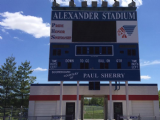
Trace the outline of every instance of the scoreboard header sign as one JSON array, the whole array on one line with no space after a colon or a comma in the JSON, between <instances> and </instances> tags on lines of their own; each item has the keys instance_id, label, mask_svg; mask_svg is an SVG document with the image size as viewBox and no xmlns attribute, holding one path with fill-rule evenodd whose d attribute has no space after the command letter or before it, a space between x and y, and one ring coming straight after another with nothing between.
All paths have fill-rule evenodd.
<instances>
[{"instance_id":1,"label":"scoreboard header sign","mask_svg":"<svg viewBox=\"0 0 160 120\"><path fill-rule=\"evenodd\" d=\"M138 36L137 15L137 11L62 11L56 10L52 11L51 22L50 47L49 70L49 74L48 81L140 81L139 56Z\"/></svg>"},{"instance_id":2,"label":"scoreboard header sign","mask_svg":"<svg viewBox=\"0 0 160 120\"><path fill-rule=\"evenodd\" d=\"M136 21L137 19L137 15L136 11L132 12L102 12L86 11L52 11L52 20L72 20L77 21L81 20L86 21Z\"/></svg>"}]
</instances>

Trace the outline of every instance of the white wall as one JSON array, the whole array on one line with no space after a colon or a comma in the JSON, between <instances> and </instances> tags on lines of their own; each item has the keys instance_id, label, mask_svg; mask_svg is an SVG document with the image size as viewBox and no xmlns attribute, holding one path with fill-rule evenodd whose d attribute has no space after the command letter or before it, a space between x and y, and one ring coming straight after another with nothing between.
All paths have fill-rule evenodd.
<instances>
[{"instance_id":1,"label":"white wall","mask_svg":"<svg viewBox=\"0 0 160 120\"><path fill-rule=\"evenodd\" d=\"M30 95L59 95L60 93L60 86L31 86L30 91ZM158 91L157 86L128 86L128 94L131 95L158 95ZM101 86L101 90L95 90L97 91L89 90L89 86L79 86L79 94L82 95L109 95L109 86ZM76 95L77 93L77 86L63 86L63 95ZM121 86L119 91L114 91L115 87L113 85L112 88L112 94L115 95L123 95L127 94L125 92L125 86Z\"/></svg>"},{"instance_id":2,"label":"white wall","mask_svg":"<svg viewBox=\"0 0 160 120\"><path fill-rule=\"evenodd\" d=\"M35 101L29 101L29 105L28 116L34 116L35 110Z\"/></svg>"}]
</instances>

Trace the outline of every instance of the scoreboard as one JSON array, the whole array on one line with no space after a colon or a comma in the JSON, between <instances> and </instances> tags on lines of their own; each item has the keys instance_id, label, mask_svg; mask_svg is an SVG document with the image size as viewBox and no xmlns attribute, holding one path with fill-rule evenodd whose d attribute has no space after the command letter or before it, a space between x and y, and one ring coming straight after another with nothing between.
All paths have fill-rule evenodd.
<instances>
[{"instance_id":1,"label":"scoreboard","mask_svg":"<svg viewBox=\"0 0 160 120\"><path fill-rule=\"evenodd\" d=\"M90 81L94 82L101 81L140 81L139 55L138 35L137 16L136 11L78 11L74 10L70 11L64 10L66 11L52 10L51 23L50 46L49 71L48 81Z\"/></svg>"}]
</instances>

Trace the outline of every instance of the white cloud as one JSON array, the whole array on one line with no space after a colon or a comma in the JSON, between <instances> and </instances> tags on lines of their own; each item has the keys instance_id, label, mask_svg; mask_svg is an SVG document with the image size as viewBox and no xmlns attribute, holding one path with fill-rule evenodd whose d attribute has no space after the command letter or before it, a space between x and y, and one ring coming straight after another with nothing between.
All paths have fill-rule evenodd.
<instances>
[{"instance_id":1,"label":"white cloud","mask_svg":"<svg viewBox=\"0 0 160 120\"><path fill-rule=\"evenodd\" d=\"M71 0L56 0L56 2L60 4L62 6L69 6L69 1ZM131 0L119 0L120 4L120 6L127 7L128 7L128 4L131 3ZM97 1L98 4L102 4L102 0L86 0L88 5L92 5L91 4L92 1ZM136 2L136 6L138 7L142 5L142 0L133 0ZM114 0L107 0L110 7L111 6L114 4ZM80 2L84 0L78 0ZM53 0L51 0L49 1L53 2Z\"/></svg>"},{"instance_id":2,"label":"white cloud","mask_svg":"<svg viewBox=\"0 0 160 120\"><path fill-rule=\"evenodd\" d=\"M62 6L69 6L69 1L71 0L56 0L56 2ZM53 0L49 0L52 2L53 2Z\"/></svg>"},{"instance_id":3,"label":"white cloud","mask_svg":"<svg viewBox=\"0 0 160 120\"><path fill-rule=\"evenodd\" d=\"M4 29L1 30L1 31L7 34L10 34Z\"/></svg>"},{"instance_id":4,"label":"white cloud","mask_svg":"<svg viewBox=\"0 0 160 120\"><path fill-rule=\"evenodd\" d=\"M147 80L151 78L150 76L146 75L142 76L141 75L141 79L143 79Z\"/></svg>"},{"instance_id":5,"label":"white cloud","mask_svg":"<svg viewBox=\"0 0 160 120\"><path fill-rule=\"evenodd\" d=\"M32 70L35 71L47 71L47 69L44 69L39 67L35 69Z\"/></svg>"},{"instance_id":6,"label":"white cloud","mask_svg":"<svg viewBox=\"0 0 160 120\"><path fill-rule=\"evenodd\" d=\"M146 66L153 65L160 64L160 60L156 60L152 61L142 61L140 62L140 66Z\"/></svg>"},{"instance_id":7,"label":"white cloud","mask_svg":"<svg viewBox=\"0 0 160 120\"><path fill-rule=\"evenodd\" d=\"M1 39L3 39L1 35L0 38Z\"/></svg>"},{"instance_id":8,"label":"white cloud","mask_svg":"<svg viewBox=\"0 0 160 120\"><path fill-rule=\"evenodd\" d=\"M48 37L50 36L50 24L48 23L43 23L43 19L41 17L37 17L28 15L23 15L23 12L17 12L13 13L7 12L3 12L5 13L0 13L0 16L4 17L3 18L1 23L0 21L0 25L4 27L4 29L20 30L26 33L33 35L35 38Z\"/></svg>"},{"instance_id":9,"label":"white cloud","mask_svg":"<svg viewBox=\"0 0 160 120\"><path fill-rule=\"evenodd\" d=\"M120 6L127 7L128 7L128 4L131 3L131 0L119 0L120 4ZM137 8L138 7L142 5L142 0L134 0L136 3ZM112 1L114 0L110 0L108 1Z\"/></svg>"},{"instance_id":10,"label":"white cloud","mask_svg":"<svg viewBox=\"0 0 160 120\"><path fill-rule=\"evenodd\" d=\"M17 37L12 37L15 39L22 41L24 40L21 40L21 39Z\"/></svg>"}]
</instances>

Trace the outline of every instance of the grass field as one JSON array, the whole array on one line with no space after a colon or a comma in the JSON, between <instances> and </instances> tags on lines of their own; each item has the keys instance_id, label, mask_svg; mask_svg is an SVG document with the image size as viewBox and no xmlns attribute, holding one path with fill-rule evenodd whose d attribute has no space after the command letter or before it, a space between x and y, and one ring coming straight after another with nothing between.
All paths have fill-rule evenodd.
<instances>
[{"instance_id":1,"label":"grass field","mask_svg":"<svg viewBox=\"0 0 160 120\"><path fill-rule=\"evenodd\" d=\"M84 106L84 119L104 119L104 108L101 106Z\"/></svg>"}]
</instances>

